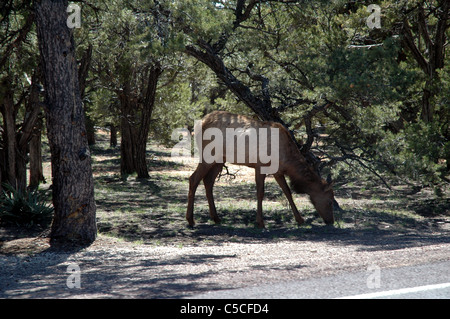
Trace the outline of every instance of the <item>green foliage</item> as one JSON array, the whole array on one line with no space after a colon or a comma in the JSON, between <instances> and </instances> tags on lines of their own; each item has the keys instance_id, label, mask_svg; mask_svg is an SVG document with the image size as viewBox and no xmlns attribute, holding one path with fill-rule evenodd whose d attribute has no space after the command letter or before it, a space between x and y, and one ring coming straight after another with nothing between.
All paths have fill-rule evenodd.
<instances>
[{"instance_id":1,"label":"green foliage","mask_svg":"<svg viewBox=\"0 0 450 319\"><path fill-rule=\"evenodd\" d=\"M446 166L442 164L444 160L450 161L450 141L444 138L442 133L436 123L414 123L408 125L405 129L405 134L406 146L401 153L405 159L405 169L409 176L417 180L422 180L429 183L434 184L438 183L446 174Z\"/></svg>"},{"instance_id":2,"label":"green foliage","mask_svg":"<svg viewBox=\"0 0 450 319\"><path fill-rule=\"evenodd\" d=\"M8 184L2 184L5 189L2 195L0 195L0 222L8 224L13 224L21 226L31 227L35 225L39 225L44 228L49 226L52 220L54 208L49 204L48 204L44 194L43 194L37 190L29 191L24 191L16 190Z\"/></svg>"},{"instance_id":3,"label":"green foliage","mask_svg":"<svg viewBox=\"0 0 450 319\"><path fill-rule=\"evenodd\" d=\"M192 86L192 82L188 81L177 83L177 90L173 90L172 88L162 89L160 93L158 94L161 102L155 110L153 116L154 120L151 125L152 133L152 137L166 145L171 146L176 141L172 141L172 131L177 128L194 127L194 121L201 119L204 110L207 104L207 100L206 96L200 96L198 99L194 97L191 86Z\"/></svg>"},{"instance_id":4,"label":"green foliage","mask_svg":"<svg viewBox=\"0 0 450 319\"><path fill-rule=\"evenodd\" d=\"M217 41L222 32L227 32L231 30L233 16L232 11L227 9L224 4L221 4L215 1L203 0L184 0L182 1L171 1L170 7L175 18L179 21L187 22L192 33L196 39L210 39L214 41Z\"/></svg>"},{"instance_id":5,"label":"green foliage","mask_svg":"<svg viewBox=\"0 0 450 319\"><path fill-rule=\"evenodd\" d=\"M159 80L157 96L150 126L151 138L170 146L172 131L177 128L191 128L195 120L216 109L252 115L252 111L235 97L207 67L184 52L185 46L206 43L213 46L227 39L217 52L227 69L257 97L261 97L261 81L251 76L250 72L267 78L271 104L299 138L306 139L303 117L313 108L331 100L336 106L317 113L311 120L315 136L312 150L325 162L345 163L348 174L362 174L369 169L381 175L412 179L425 184L435 184L449 178L450 130L450 64L448 51L445 56L444 67L437 70L433 81L429 81L415 59L402 42L402 22L408 21L418 48L427 60L426 43L418 26L418 7L423 5L426 15L426 25L432 39L437 27L438 1L344 1L260 1L159 0L130 1L116 0L107 2L94 0L88 4L82 3L82 28L74 30L78 53L82 54L89 44L93 46L92 65L87 83L85 102L88 115L100 126L120 123L119 97L127 85L138 100L146 94L143 89L151 64L160 63L163 72ZM31 77L38 61L35 35L33 29L25 41L13 51L8 66L0 70L0 79L11 78L17 100L28 86L24 73ZM422 97L426 84L433 93L432 102L435 114L431 123L426 123L421 119ZM6 28L0 28L0 39L7 39L7 33L16 34L28 16L18 10ZM365 22L370 14L366 8L370 2L381 6L381 29L370 29ZM237 17L246 20L238 23ZM342 164L336 171L343 171Z\"/></svg>"}]
</instances>

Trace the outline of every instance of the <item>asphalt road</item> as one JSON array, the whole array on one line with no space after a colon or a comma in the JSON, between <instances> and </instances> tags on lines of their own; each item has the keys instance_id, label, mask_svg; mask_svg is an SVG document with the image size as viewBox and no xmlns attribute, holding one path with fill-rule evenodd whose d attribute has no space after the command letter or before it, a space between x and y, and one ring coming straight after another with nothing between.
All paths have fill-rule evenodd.
<instances>
[{"instance_id":1,"label":"asphalt road","mask_svg":"<svg viewBox=\"0 0 450 319\"><path fill-rule=\"evenodd\" d=\"M335 298L352 298L363 299L367 298L398 299L421 298L450 299L450 260L446 261L403 267L382 269L375 267L358 272L344 273L326 277L284 282L254 286L230 290L213 291L188 297L192 299L199 298L204 299L211 298L220 299L224 298L231 299L270 299Z\"/></svg>"}]
</instances>

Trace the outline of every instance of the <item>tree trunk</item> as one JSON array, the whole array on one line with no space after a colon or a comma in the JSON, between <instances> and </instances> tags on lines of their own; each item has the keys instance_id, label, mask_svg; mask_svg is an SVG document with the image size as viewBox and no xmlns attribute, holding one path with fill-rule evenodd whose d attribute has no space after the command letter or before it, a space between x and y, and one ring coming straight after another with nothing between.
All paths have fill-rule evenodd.
<instances>
[{"instance_id":1,"label":"tree trunk","mask_svg":"<svg viewBox=\"0 0 450 319\"><path fill-rule=\"evenodd\" d=\"M421 115L422 119L425 123L430 123L433 121L434 111L434 107L433 103L430 103L430 99L434 94L429 88L428 90L429 85L428 84L428 80L426 86L423 90L422 101L422 111Z\"/></svg>"},{"instance_id":2,"label":"tree trunk","mask_svg":"<svg viewBox=\"0 0 450 319\"><path fill-rule=\"evenodd\" d=\"M8 182L14 188L22 191L26 191L27 181L27 171L26 166L28 159L28 148L29 144L39 112L39 89L37 77L38 69L33 76L33 81L25 107L25 114L23 122L20 126L16 125L17 117L17 113L20 106L25 95L20 98L15 106L14 103L12 89L7 82L5 84L6 92L1 107L1 111L3 116L4 126L4 140L6 151L6 169ZM18 126L22 129L17 130Z\"/></svg>"},{"instance_id":3,"label":"tree trunk","mask_svg":"<svg viewBox=\"0 0 450 319\"><path fill-rule=\"evenodd\" d=\"M27 172L26 165L29 159L28 155L29 149L29 145L34 133L36 124L38 121L40 110L39 96L40 92L39 80L40 78L40 66L38 66L34 72L30 89L30 93L26 102L25 109L25 113L22 128L17 134L17 140L16 165L17 187L23 191L26 189L27 179Z\"/></svg>"},{"instance_id":4,"label":"tree trunk","mask_svg":"<svg viewBox=\"0 0 450 319\"><path fill-rule=\"evenodd\" d=\"M85 122L87 134L88 145L90 145L91 146L96 144L95 131L95 124L91 117L86 113L89 111L90 111L90 107L85 106L84 111L85 109Z\"/></svg>"},{"instance_id":5,"label":"tree trunk","mask_svg":"<svg viewBox=\"0 0 450 319\"><path fill-rule=\"evenodd\" d=\"M137 177L140 178L149 178L148 167L147 168L146 155L146 141L147 139L144 140L143 136L139 136L139 138L135 140L135 169L137 173Z\"/></svg>"},{"instance_id":6,"label":"tree trunk","mask_svg":"<svg viewBox=\"0 0 450 319\"><path fill-rule=\"evenodd\" d=\"M32 114L29 118L33 120L32 125L28 125L29 129L25 130L25 133L29 136L21 136L29 141L29 159L30 171L29 188L35 189L39 186L40 182L45 182L45 179L43 175L42 158L42 152L41 141L43 122L41 105L39 97L41 89L39 85L42 81L42 77L41 66L39 65L32 77L32 84L31 91L27 106Z\"/></svg>"},{"instance_id":7,"label":"tree trunk","mask_svg":"<svg viewBox=\"0 0 450 319\"><path fill-rule=\"evenodd\" d=\"M121 155L121 175L124 176L131 174L135 172L134 156L132 155L135 153L133 139L133 135L134 131L132 123L130 123L130 119L124 114L121 119L121 143L120 147Z\"/></svg>"},{"instance_id":8,"label":"tree trunk","mask_svg":"<svg viewBox=\"0 0 450 319\"><path fill-rule=\"evenodd\" d=\"M30 172L29 187L32 189L36 189L39 185L41 181L45 183L45 179L43 175L42 158L41 135L42 137L42 119L39 115L35 128L35 130L31 139L29 149L30 149L29 154Z\"/></svg>"},{"instance_id":9,"label":"tree trunk","mask_svg":"<svg viewBox=\"0 0 450 319\"><path fill-rule=\"evenodd\" d=\"M1 111L3 116L4 128L4 135L5 153L6 174L5 178L10 185L15 188L17 187L16 172L16 156L17 144L15 128L15 110L13 98L13 93L8 89L4 97L3 102L1 106Z\"/></svg>"},{"instance_id":10,"label":"tree trunk","mask_svg":"<svg viewBox=\"0 0 450 319\"><path fill-rule=\"evenodd\" d=\"M135 170L134 156L135 152L134 148L135 144L133 140L135 137L135 111L131 103L130 90L128 85L125 85L122 91L118 92L118 97L120 102L120 106L121 118L120 122L121 128L120 127L121 135L121 144L120 148L121 152L121 176L123 177L127 175L132 174Z\"/></svg>"},{"instance_id":11,"label":"tree trunk","mask_svg":"<svg viewBox=\"0 0 450 319\"><path fill-rule=\"evenodd\" d=\"M136 99L128 95L123 97L122 96L123 104L121 103L122 116L121 118L121 175L124 176L137 172L138 178L149 178L146 161L146 140L148 133L147 129L147 136L142 131L142 123L138 123L144 119L138 119L136 112L138 105L132 101Z\"/></svg>"},{"instance_id":12,"label":"tree trunk","mask_svg":"<svg viewBox=\"0 0 450 319\"><path fill-rule=\"evenodd\" d=\"M90 44L82 56L78 72L79 85L80 89L81 100L85 102L86 89L87 79L92 58L92 52L93 46ZM88 145L95 145L96 141L95 136L94 120L89 115L90 108L89 104L83 103L84 107L85 124L87 135Z\"/></svg>"},{"instance_id":13,"label":"tree trunk","mask_svg":"<svg viewBox=\"0 0 450 319\"><path fill-rule=\"evenodd\" d=\"M40 51L45 90L45 106L47 125L47 131L51 154L53 189L53 203L55 212L50 235L52 243L59 242L71 242L79 244L91 243L96 237L96 207L94 197L94 188L90 154L87 142L83 111L78 79L74 42L72 32L66 25L68 1L60 1L42 0L33 2L35 11L37 35Z\"/></svg>"},{"instance_id":14,"label":"tree trunk","mask_svg":"<svg viewBox=\"0 0 450 319\"><path fill-rule=\"evenodd\" d=\"M156 95L157 85L159 77L162 73L161 67L159 63L155 62L150 69L149 74L147 85L145 92L145 98L143 102L142 108L141 121L137 139L136 150L136 157L135 162L138 178L149 178L147 163L146 162L146 147L152 114Z\"/></svg>"},{"instance_id":15,"label":"tree trunk","mask_svg":"<svg viewBox=\"0 0 450 319\"><path fill-rule=\"evenodd\" d=\"M112 123L108 125L110 126L110 147L116 147L117 145L117 127Z\"/></svg>"},{"instance_id":16,"label":"tree trunk","mask_svg":"<svg viewBox=\"0 0 450 319\"><path fill-rule=\"evenodd\" d=\"M131 174L137 172L137 178L149 178L146 160L146 147L153 108L155 99L158 80L162 72L160 64L156 61L149 70L148 79L144 88L142 87L144 99L140 99L131 92L132 91L128 83L125 84L122 90L118 92L121 111L121 175Z\"/></svg>"},{"instance_id":17,"label":"tree trunk","mask_svg":"<svg viewBox=\"0 0 450 319\"><path fill-rule=\"evenodd\" d=\"M27 145L24 146L16 150L16 184L17 189L21 191L25 191L26 190L27 180L27 171L26 167L27 161Z\"/></svg>"}]
</instances>

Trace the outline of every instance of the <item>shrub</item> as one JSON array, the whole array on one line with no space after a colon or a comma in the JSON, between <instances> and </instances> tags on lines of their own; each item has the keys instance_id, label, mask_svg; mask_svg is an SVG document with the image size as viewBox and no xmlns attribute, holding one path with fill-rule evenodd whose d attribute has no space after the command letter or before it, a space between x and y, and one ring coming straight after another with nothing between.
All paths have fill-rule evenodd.
<instances>
[{"instance_id":1,"label":"shrub","mask_svg":"<svg viewBox=\"0 0 450 319\"><path fill-rule=\"evenodd\" d=\"M401 155L404 156L406 165L409 175L417 180L419 180L424 184L438 184L443 181L449 172L446 164L450 159L450 141L445 137L444 128L439 127L438 123L414 123L406 125L405 130L405 136L406 146Z\"/></svg>"},{"instance_id":2,"label":"shrub","mask_svg":"<svg viewBox=\"0 0 450 319\"><path fill-rule=\"evenodd\" d=\"M23 192L15 189L9 184L3 184L4 189L2 194L0 194L0 223L13 224L20 226L31 227L35 225L39 225L45 228L49 226L52 220L54 210L51 204L48 204L45 198L45 194L36 190Z\"/></svg>"}]
</instances>

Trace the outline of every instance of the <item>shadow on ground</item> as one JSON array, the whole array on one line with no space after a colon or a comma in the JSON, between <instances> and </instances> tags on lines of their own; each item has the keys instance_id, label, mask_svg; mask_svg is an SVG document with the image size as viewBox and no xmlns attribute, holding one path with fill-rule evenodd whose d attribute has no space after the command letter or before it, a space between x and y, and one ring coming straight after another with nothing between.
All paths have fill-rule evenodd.
<instances>
[{"instance_id":1,"label":"shadow on ground","mask_svg":"<svg viewBox=\"0 0 450 319\"><path fill-rule=\"evenodd\" d=\"M264 217L267 229L261 230L255 227L256 205L253 189L247 184L233 184L216 186L215 190L218 213L223 222L219 225L213 224L209 219L208 209L202 187L198 191L194 216L197 225L192 228L188 227L184 217L185 211L186 195L178 190L187 184L181 180L168 183L163 181L120 182L106 187L121 195L122 200L104 198L97 200L98 209L104 212L99 214L98 228L100 233L146 244L163 245L167 244L184 245L198 244L217 245L227 241L251 243L286 239L304 241L325 240L341 245L359 245L365 249L381 250L386 249L396 249L442 242L449 243L450 218L441 213L431 217L424 218L414 212L414 207L400 208L402 203L376 205L369 201L352 207L351 202L341 205L343 209L335 212L336 222L334 226L326 226L305 198L301 200L299 207L306 220L305 224L298 226L295 222L290 208L282 204L273 204L274 201L283 201L281 192L274 183L268 185L268 195L265 199Z\"/></svg>"}]
</instances>

